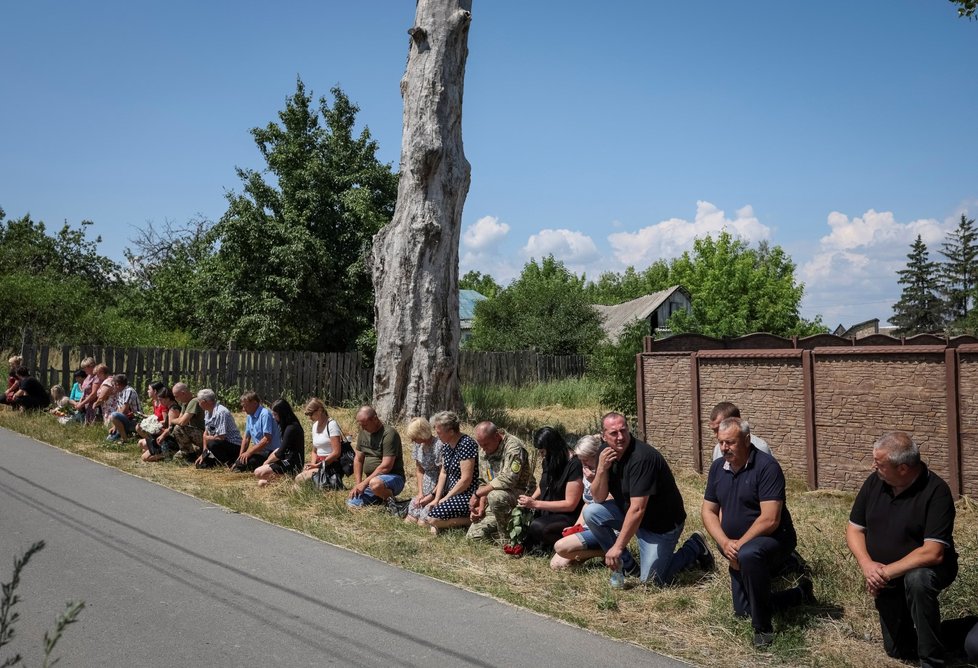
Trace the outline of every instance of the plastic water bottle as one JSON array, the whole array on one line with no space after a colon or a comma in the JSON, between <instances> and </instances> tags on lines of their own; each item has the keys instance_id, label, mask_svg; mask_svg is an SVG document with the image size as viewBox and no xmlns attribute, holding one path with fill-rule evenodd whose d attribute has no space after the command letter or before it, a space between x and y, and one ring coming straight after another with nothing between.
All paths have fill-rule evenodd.
<instances>
[{"instance_id":1,"label":"plastic water bottle","mask_svg":"<svg viewBox=\"0 0 978 668\"><path fill-rule=\"evenodd\" d=\"M625 579L624 575L621 569L618 569L611 575L609 583L612 588L616 589L620 589L624 587Z\"/></svg>"}]
</instances>

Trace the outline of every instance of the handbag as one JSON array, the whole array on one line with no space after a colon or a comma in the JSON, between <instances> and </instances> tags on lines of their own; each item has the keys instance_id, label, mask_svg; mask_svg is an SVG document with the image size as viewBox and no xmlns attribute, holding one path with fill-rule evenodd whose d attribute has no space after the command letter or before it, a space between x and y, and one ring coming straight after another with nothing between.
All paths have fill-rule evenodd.
<instances>
[{"instance_id":1,"label":"handbag","mask_svg":"<svg viewBox=\"0 0 978 668\"><path fill-rule=\"evenodd\" d=\"M344 476L352 475L354 468L355 452L350 441L348 440L343 440L341 444L341 454L339 460L340 467Z\"/></svg>"},{"instance_id":2,"label":"handbag","mask_svg":"<svg viewBox=\"0 0 978 668\"><path fill-rule=\"evenodd\" d=\"M342 472L340 468L336 463L329 465L321 461L312 477L312 481L319 490L346 490L342 480Z\"/></svg>"}]
</instances>

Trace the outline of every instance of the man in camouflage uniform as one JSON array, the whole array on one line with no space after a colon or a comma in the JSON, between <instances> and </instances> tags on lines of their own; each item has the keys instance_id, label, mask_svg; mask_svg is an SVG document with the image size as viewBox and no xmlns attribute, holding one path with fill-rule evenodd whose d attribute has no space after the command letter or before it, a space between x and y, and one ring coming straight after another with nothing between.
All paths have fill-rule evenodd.
<instances>
[{"instance_id":1,"label":"man in camouflage uniform","mask_svg":"<svg viewBox=\"0 0 978 668\"><path fill-rule=\"evenodd\" d=\"M485 421L476 426L474 435L479 447L478 477L479 487L470 498L470 518L472 522L466 537L473 539L493 539L507 530L512 510L516 506L519 495L529 493L537 486L533 474L533 460L529 450L519 439L498 428L491 422Z\"/></svg>"}]
</instances>

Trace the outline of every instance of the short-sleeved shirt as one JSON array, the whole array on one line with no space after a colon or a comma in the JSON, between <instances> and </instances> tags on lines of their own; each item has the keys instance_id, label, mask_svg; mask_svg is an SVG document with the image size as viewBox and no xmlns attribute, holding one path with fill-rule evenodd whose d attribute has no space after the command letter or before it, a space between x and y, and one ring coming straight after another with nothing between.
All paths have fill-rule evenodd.
<instances>
[{"instance_id":1,"label":"short-sleeved shirt","mask_svg":"<svg viewBox=\"0 0 978 668\"><path fill-rule=\"evenodd\" d=\"M865 530L867 552L874 561L885 564L896 562L928 540L940 542L946 546L945 559L949 556L956 559L952 533L955 516L953 498L946 482L922 464L922 472L908 488L898 495L894 495L894 490L875 473L869 476L858 493L850 514L850 523Z\"/></svg>"},{"instance_id":2,"label":"short-sleeved shirt","mask_svg":"<svg viewBox=\"0 0 978 668\"><path fill-rule=\"evenodd\" d=\"M681 495L667 462L658 450L632 436L631 442L621 458L614 462L608 474L608 491L614 497L614 501L623 514L627 513L632 497L648 497L648 502L640 527L654 533L668 533L687 519ZM608 446L604 444L602 450Z\"/></svg>"},{"instance_id":3,"label":"short-sleeved shirt","mask_svg":"<svg viewBox=\"0 0 978 668\"><path fill-rule=\"evenodd\" d=\"M202 431L206 428L205 412L203 408L199 406L197 398L192 398L187 404L184 410L183 414L192 416L187 426L194 427Z\"/></svg>"},{"instance_id":4,"label":"short-sleeved shirt","mask_svg":"<svg viewBox=\"0 0 978 668\"><path fill-rule=\"evenodd\" d=\"M274 419L270 410L264 406L259 405L254 414L249 414L246 419L246 430L250 437L252 446L258 443L266 434L270 435L269 444L255 454L268 454L280 447L281 443L280 431L277 424Z\"/></svg>"},{"instance_id":5,"label":"short-sleeved shirt","mask_svg":"<svg viewBox=\"0 0 978 668\"><path fill-rule=\"evenodd\" d=\"M416 442L412 444L412 455L417 465L423 471L422 478L422 494L426 495L434 492L438 481L442 465L442 449L445 445L437 438L427 448L425 444Z\"/></svg>"},{"instance_id":6,"label":"short-sleeved shirt","mask_svg":"<svg viewBox=\"0 0 978 668\"><path fill-rule=\"evenodd\" d=\"M709 473L704 497L707 502L719 504L721 511L721 527L727 537L736 540L743 536L761 514L761 502L773 501L786 502L785 479L782 469L773 457L752 447L746 464L736 473L724 459L713 461ZM769 536L777 540L789 549L793 549L797 540L791 517L787 505L782 506L779 525Z\"/></svg>"},{"instance_id":7,"label":"short-sleeved shirt","mask_svg":"<svg viewBox=\"0 0 978 668\"><path fill-rule=\"evenodd\" d=\"M563 469L553 484L549 483L549 472L545 470L541 477L540 485L541 489L540 501L566 501L566 486L570 482L583 480L583 464L577 457L570 457ZM584 506L583 495L577 506L569 513L578 515ZM550 511L543 510L540 514L547 515Z\"/></svg>"},{"instance_id":8,"label":"short-sleeved shirt","mask_svg":"<svg viewBox=\"0 0 978 668\"><path fill-rule=\"evenodd\" d=\"M83 396L83 391L80 383L76 382L72 386L71 390L69 394L69 400L75 402L80 401Z\"/></svg>"},{"instance_id":9,"label":"short-sleeved shirt","mask_svg":"<svg viewBox=\"0 0 978 668\"><path fill-rule=\"evenodd\" d=\"M328 418L326 427L320 431L317 427L317 422L312 422L312 443L316 451L317 457L324 458L332 454L332 437L337 436L343 439L343 433L337 421L332 418Z\"/></svg>"},{"instance_id":10,"label":"short-sleeved shirt","mask_svg":"<svg viewBox=\"0 0 978 668\"><path fill-rule=\"evenodd\" d=\"M234 418L230 411L222 404L216 403L213 411L205 412L205 429L208 434L214 436L221 436L225 440L234 445L241 445L242 437Z\"/></svg>"},{"instance_id":11,"label":"short-sleeved shirt","mask_svg":"<svg viewBox=\"0 0 978 668\"><path fill-rule=\"evenodd\" d=\"M394 457L394 463L392 469L386 474L404 477L403 453L400 436L396 430L384 424L381 428L372 434L361 428L357 441L357 450L364 454L363 471L364 476L370 476L381 463L384 457Z\"/></svg>"}]
</instances>

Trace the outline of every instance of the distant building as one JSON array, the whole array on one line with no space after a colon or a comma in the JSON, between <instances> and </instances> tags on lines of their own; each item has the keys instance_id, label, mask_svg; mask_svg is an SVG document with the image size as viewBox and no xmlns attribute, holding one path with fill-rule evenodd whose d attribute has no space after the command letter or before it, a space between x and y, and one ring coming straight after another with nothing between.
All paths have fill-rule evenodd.
<instances>
[{"instance_id":1,"label":"distant building","mask_svg":"<svg viewBox=\"0 0 978 668\"><path fill-rule=\"evenodd\" d=\"M459 292L459 315L461 336L460 339L460 345L464 343L471 335L475 313L475 304L488 298L475 290L460 289Z\"/></svg>"},{"instance_id":2,"label":"distant building","mask_svg":"<svg viewBox=\"0 0 978 668\"><path fill-rule=\"evenodd\" d=\"M877 334L881 334L893 336L897 328L892 326L888 326L880 327L879 318L874 318L869 320L858 323L846 329L841 323L837 327L832 333L843 338L854 338L858 339Z\"/></svg>"},{"instance_id":3,"label":"distant building","mask_svg":"<svg viewBox=\"0 0 978 668\"><path fill-rule=\"evenodd\" d=\"M617 342L627 325L636 320L647 320L649 325L648 334L654 336L657 330L664 328L670 316L679 310L691 311L691 296L682 286L676 285L661 291L616 305L593 305L603 319L602 326L610 342Z\"/></svg>"}]
</instances>

